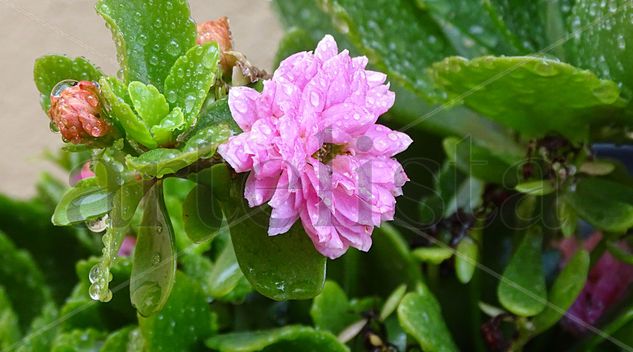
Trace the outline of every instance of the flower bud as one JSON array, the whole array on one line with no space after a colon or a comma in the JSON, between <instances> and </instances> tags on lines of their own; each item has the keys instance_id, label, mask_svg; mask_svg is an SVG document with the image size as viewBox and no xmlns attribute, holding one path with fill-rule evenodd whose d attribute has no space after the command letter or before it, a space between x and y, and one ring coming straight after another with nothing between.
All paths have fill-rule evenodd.
<instances>
[{"instance_id":1,"label":"flower bud","mask_svg":"<svg viewBox=\"0 0 633 352\"><path fill-rule=\"evenodd\" d=\"M197 44L202 44L213 41L217 42L222 52L228 51L232 50L232 41L228 18L224 16L217 19L204 22L197 25L197 30L198 34L197 39Z\"/></svg>"},{"instance_id":2,"label":"flower bud","mask_svg":"<svg viewBox=\"0 0 633 352\"><path fill-rule=\"evenodd\" d=\"M51 106L48 113L53 123L60 133L65 141L75 144L86 143L91 138L97 138L105 136L111 130L111 126L105 119L101 118L101 106L98 95L98 90L97 86L94 82L86 81L80 81L76 85L67 87L64 89L51 95Z\"/></svg>"}]
</instances>

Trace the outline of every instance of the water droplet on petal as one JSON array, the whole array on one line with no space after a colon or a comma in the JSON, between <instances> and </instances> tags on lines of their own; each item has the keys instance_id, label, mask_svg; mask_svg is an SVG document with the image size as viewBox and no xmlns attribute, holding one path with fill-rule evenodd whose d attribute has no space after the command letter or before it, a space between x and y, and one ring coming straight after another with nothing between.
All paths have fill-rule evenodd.
<instances>
[{"instance_id":1,"label":"water droplet on petal","mask_svg":"<svg viewBox=\"0 0 633 352\"><path fill-rule=\"evenodd\" d=\"M78 84L78 81L74 80L64 80L59 82L55 85L51 91L51 96L55 97L59 97L64 90L70 87L72 87Z\"/></svg>"},{"instance_id":2,"label":"water droplet on petal","mask_svg":"<svg viewBox=\"0 0 633 352\"><path fill-rule=\"evenodd\" d=\"M316 92L312 92L310 95L310 102L314 107L318 107L320 102L320 97L318 93Z\"/></svg>"}]
</instances>

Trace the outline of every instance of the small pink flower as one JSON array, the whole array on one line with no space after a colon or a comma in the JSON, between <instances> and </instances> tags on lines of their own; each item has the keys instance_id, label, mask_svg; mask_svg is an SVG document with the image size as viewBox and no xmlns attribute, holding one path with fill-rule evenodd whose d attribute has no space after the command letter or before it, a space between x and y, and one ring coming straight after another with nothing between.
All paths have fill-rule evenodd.
<instances>
[{"instance_id":1,"label":"small pink flower","mask_svg":"<svg viewBox=\"0 0 633 352\"><path fill-rule=\"evenodd\" d=\"M98 95L97 85L89 81L80 81L76 85L66 88L57 95L51 95L51 106L49 110L49 115L52 121L60 132L65 141L75 144L84 143L88 142L91 137L96 138L105 136L112 128L107 121L101 118L101 106Z\"/></svg>"},{"instance_id":2,"label":"small pink flower","mask_svg":"<svg viewBox=\"0 0 633 352\"><path fill-rule=\"evenodd\" d=\"M233 87L229 93L229 104L233 117L244 132L219 147L219 154L238 172L250 172L245 188L245 197L252 208L267 203L272 209L268 233L274 235L285 233L299 218L318 251L331 258L339 257L351 246L367 252L370 247L373 228L393 218L395 210L395 197L402 194L401 188L408 179L401 166L393 157L407 148L412 141L407 135L375 123L377 119L394 104L395 94L389 90L385 74L366 70L367 57L351 58L346 50L339 53L335 40L329 34L318 45L315 51L295 54L283 61L271 80L265 81L262 93L247 87Z\"/></svg>"}]
</instances>

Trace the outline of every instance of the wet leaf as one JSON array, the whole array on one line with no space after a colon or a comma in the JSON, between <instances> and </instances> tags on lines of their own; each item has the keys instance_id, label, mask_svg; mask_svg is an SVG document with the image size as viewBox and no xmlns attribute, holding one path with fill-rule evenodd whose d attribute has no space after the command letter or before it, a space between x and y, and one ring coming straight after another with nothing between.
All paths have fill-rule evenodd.
<instances>
[{"instance_id":1,"label":"wet leaf","mask_svg":"<svg viewBox=\"0 0 633 352\"><path fill-rule=\"evenodd\" d=\"M564 200L577 214L582 219L588 222L597 228L616 233L622 233L633 226L633 191L629 186L611 181L597 178L582 179L578 182L574 191L568 191L564 196Z\"/></svg>"},{"instance_id":2,"label":"wet leaf","mask_svg":"<svg viewBox=\"0 0 633 352\"><path fill-rule=\"evenodd\" d=\"M589 253L585 250L579 250L569 261L558 275L551 288L549 298L549 303L547 307L532 320L535 330L534 335L538 334L548 329L561 319L565 313L575 301L585 284L590 267L590 258Z\"/></svg>"},{"instance_id":3,"label":"wet leaf","mask_svg":"<svg viewBox=\"0 0 633 352\"><path fill-rule=\"evenodd\" d=\"M189 351L196 345L198 341L203 340L214 333L212 313L208 305L206 297L199 284L181 272L177 272L175 282L170 296L162 311L148 318L139 317L140 330L145 342L145 349L149 351L164 351L168 352L175 351Z\"/></svg>"},{"instance_id":4,"label":"wet leaf","mask_svg":"<svg viewBox=\"0 0 633 352\"><path fill-rule=\"evenodd\" d=\"M195 23L191 20L189 7L186 0L175 0L155 2L144 0L98 0L96 7L97 11L104 19L112 32L117 48L117 55L126 82L139 81L147 84L151 84L160 89L172 66L181 55L195 45L196 33Z\"/></svg>"},{"instance_id":5,"label":"wet leaf","mask_svg":"<svg viewBox=\"0 0 633 352\"><path fill-rule=\"evenodd\" d=\"M68 332L64 332L56 336L55 340L53 342L51 352L91 352L99 349L106 337L105 333L92 329L86 329L84 330L73 330Z\"/></svg>"},{"instance_id":6,"label":"wet leaf","mask_svg":"<svg viewBox=\"0 0 633 352\"><path fill-rule=\"evenodd\" d=\"M425 287L419 292L412 292L405 295L398 308L398 318L404 331L415 338L424 351L433 352L458 351L445 324L441 311L439 303L428 289Z\"/></svg>"},{"instance_id":7,"label":"wet leaf","mask_svg":"<svg viewBox=\"0 0 633 352\"><path fill-rule=\"evenodd\" d=\"M53 224L60 226L64 226L84 221L88 219L100 216L110 211L112 206L111 193L103 189L98 185L95 177L81 180L76 185L65 192L63 198L57 206L53 215L52 220Z\"/></svg>"},{"instance_id":8,"label":"wet leaf","mask_svg":"<svg viewBox=\"0 0 633 352\"><path fill-rule=\"evenodd\" d=\"M146 85L142 82L134 81L129 84L128 89L129 96L133 103L133 106L136 112L141 118L147 127L150 127L158 124L169 112L169 106L164 96L160 93L158 89L152 85Z\"/></svg>"},{"instance_id":9,"label":"wet leaf","mask_svg":"<svg viewBox=\"0 0 633 352\"><path fill-rule=\"evenodd\" d=\"M173 229L165 207L161 181L152 187L145 197L143 218L138 231L137 242L134 255L132 274L130 284L131 302L142 316L150 316L160 311L167 301L174 283L176 271L176 258Z\"/></svg>"},{"instance_id":10,"label":"wet leaf","mask_svg":"<svg viewBox=\"0 0 633 352\"><path fill-rule=\"evenodd\" d=\"M526 232L523 239L503 273L497 292L499 300L505 309L519 316L533 316L543 311L547 301L547 295L541 257L541 248L543 235L540 229L533 228Z\"/></svg>"},{"instance_id":11,"label":"wet leaf","mask_svg":"<svg viewBox=\"0 0 633 352\"><path fill-rule=\"evenodd\" d=\"M198 185L189 193L183 204L183 214L185 230L190 239L195 243L198 243L212 239L218 234L223 221L223 216L220 204L214 196L211 189L202 185Z\"/></svg>"},{"instance_id":12,"label":"wet leaf","mask_svg":"<svg viewBox=\"0 0 633 352\"><path fill-rule=\"evenodd\" d=\"M130 342L130 337L134 335L134 333L138 333L138 328L135 326L127 326L111 333L106 339L103 345L100 350L104 352L128 352L128 346ZM129 352L133 352L133 350L129 351Z\"/></svg>"},{"instance_id":13,"label":"wet leaf","mask_svg":"<svg viewBox=\"0 0 633 352\"><path fill-rule=\"evenodd\" d=\"M335 281L326 281L323 290L319 295L315 297L310 311L310 315L316 328L322 330L326 330L336 335L340 333L348 326L362 317L354 312L347 296Z\"/></svg>"},{"instance_id":14,"label":"wet leaf","mask_svg":"<svg viewBox=\"0 0 633 352\"><path fill-rule=\"evenodd\" d=\"M455 263L455 269L456 275L459 281L464 284L467 284L472 278L476 269L479 255L479 248L476 242L470 237L466 237L460 241L460 242L456 248Z\"/></svg>"},{"instance_id":15,"label":"wet leaf","mask_svg":"<svg viewBox=\"0 0 633 352\"><path fill-rule=\"evenodd\" d=\"M106 108L112 118L120 124L125 131L127 138L135 141L151 149L156 147L157 145L144 122L138 117L124 97L122 92L117 92L120 88L121 83L115 78L109 77L107 78L102 78L99 82L101 88L102 96L106 103Z\"/></svg>"},{"instance_id":16,"label":"wet leaf","mask_svg":"<svg viewBox=\"0 0 633 352\"><path fill-rule=\"evenodd\" d=\"M448 93L450 99L457 99L476 111L499 123L512 128L530 137L542 136L549 132L557 132L571 139L577 140L587 136L588 128L591 124L599 122L603 116L622 107L624 102L620 97L620 92L615 82L600 79L591 72L581 70L570 65L549 59L533 57L484 57L468 60L457 57L451 57L433 65L431 72L436 84ZM551 99L552 95L559 98Z\"/></svg>"},{"instance_id":17,"label":"wet leaf","mask_svg":"<svg viewBox=\"0 0 633 352\"><path fill-rule=\"evenodd\" d=\"M231 200L223 204L223 209L228 221L236 256L243 273L256 290L260 293L275 300L308 299L316 296L321 292L325 279L326 258L316 251L313 244L298 221L287 233L276 236L268 236L267 229L270 218L270 209L266 206L249 209L243 196L243 189L240 182L234 181L231 191Z\"/></svg>"},{"instance_id":18,"label":"wet leaf","mask_svg":"<svg viewBox=\"0 0 633 352\"><path fill-rule=\"evenodd\" d=\"M97 81L104 75L101 71L84 58L80 57L73 59L65 56L55 55L47 55L39 58L35 61L34 68L34 77L37 88L41 94L43 107L46 113L50 106L50 96L53 89L58 83L64 80L76 80Z\"/></svg>"},{"instance_id":19,"label":"wet leaf","mask_svg":"<svg viewBox=\"0 0 633 352\"><path fill-rule=\"evenodd\" d=\"M191 48L181 57L176 61L165 81L165 94L169 103L172 108L178 107L182 110L187 128L196 124L197 116L206 98L210 88L214 82L218 65L220 53L217 43L213 42Z\"/></svg>"},{"instance_id":20,"label":"wet leaf","mask_svg":"<svg viewBox=\"0 0 633 352\"><path fill-rule=\"evenodd\" d=\"M223 352L253 352L257 351L274 352L320 352L324 351L335 352L345 352L349 350L346 346L337 341L336 337L329 332L316 330L308 327L298 326L287 326L274 330L240 333L236 333L214 336L206 341L206 345L210 348Z\"/></svg>"},{"instance_id":21,"label":"wet leaf","mask_svg":"<svg viewBox=\"0 0 633 352\"><path fill-rule=\"evenodd\" d=\"M413 2L402 0L357 1L353 0L328 0L325 5L327 11L333 18L334 23L340 31L348 35L353 44L364 54L368 56L371 62L387 73L390 78L397 81L406 88L410 89L420 96L428 99L435 95L432 84L427 76L423 72L434 62L438 61L447 56L454 54L453 50L439 27L428 14L416 7Z\"/></svg>"},{"instance_id":22,"label":"wet leaf","mask_svg":"<svg viewBox=\"0 0 633 352\"><path fill-rule=\"evenodd\" d=\"M169 145L175 143L175 138L176 132L184 127L185 123L184 116L180 108L177 107L173 110L161 120L159 124L154 126L150 129L154 139L160 145Z\"/></svg>"},{"instance_id":23,"label":"wet leaf","mask_svg":"<svg viewBox=\"0 0 633 352\"><path fill-rule=\"evenodd\" d=\"M217 299L221 299L229 295L236 290L236 289L245 278L244 275L240 269L231 240L229 239L226 244L217 260L213 264L208 276L209 292L211 296Z\"/></svg>"},{"instance_id":24,"label":"wet leaf","mask_svg":"<svg viewBox=\"0 0 633 352\"><path fill-rule=\"evenodd\" d=\"M162 177L167 174L174 173L192 164L198 160L211 157L215 152L219 144L223 143L230 137L230 129L225 125L217 125L202 129L192 136L181 149L174 149L162 148L151 150L137 157L129 156L126 161L128 166L133 169L137 170L143 174L154 177Z\"/></svg>"}]
</instances>

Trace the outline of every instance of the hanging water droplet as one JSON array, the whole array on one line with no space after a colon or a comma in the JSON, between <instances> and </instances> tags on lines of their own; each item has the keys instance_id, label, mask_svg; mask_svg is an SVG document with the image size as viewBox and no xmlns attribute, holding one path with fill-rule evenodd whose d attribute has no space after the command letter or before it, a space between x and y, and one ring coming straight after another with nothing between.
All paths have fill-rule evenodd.
<instances>
[{"instance_id":1,"label":"hanging water droplet","mask_svg":"<svg viewBox=\"0 0 633 352\"><path fill-rule=\"evenodd\" d=\"M64 90L70 87L77 85L78 81L74 80L64 80L59 82L55 85L51 91L51 96L55 97L59 97Z\"/></svg>"},{"instance_id":2,"label":"hanging water droplet","mask_svg":"<svg viewBox=\"0 0 633 352\"><path fill-rule=\"evenodd\" d=\"M89 280L91 284L93 284L99 280L101 276L101 269L100 264L95 264L91 269L89 273Z\"/></svg>"},{"instance_id":3,"label":"hanging water droplet","mask_svg":"<svg viewBox=\"0 0 633 352\"><path fill-rule=\"evenodd\" d=\"M85 223L88 229L93 232L98 233L105 231L107 229L109 222L109 216L110 215L106 214L101 217L95 219L87 220Z\"/></svg>"},{"instance_id":4,"label":"hanging water droplet","mask_svg":"<svg viewBox=\"0 0 633 352\"><path fill-rule=\"evenodd\" d=\"M91 298L92 299L98 301L100 300L101 294L101 286L97 283L93 283L89 288L89 294Z\"/></svg>"}]
</instances>

